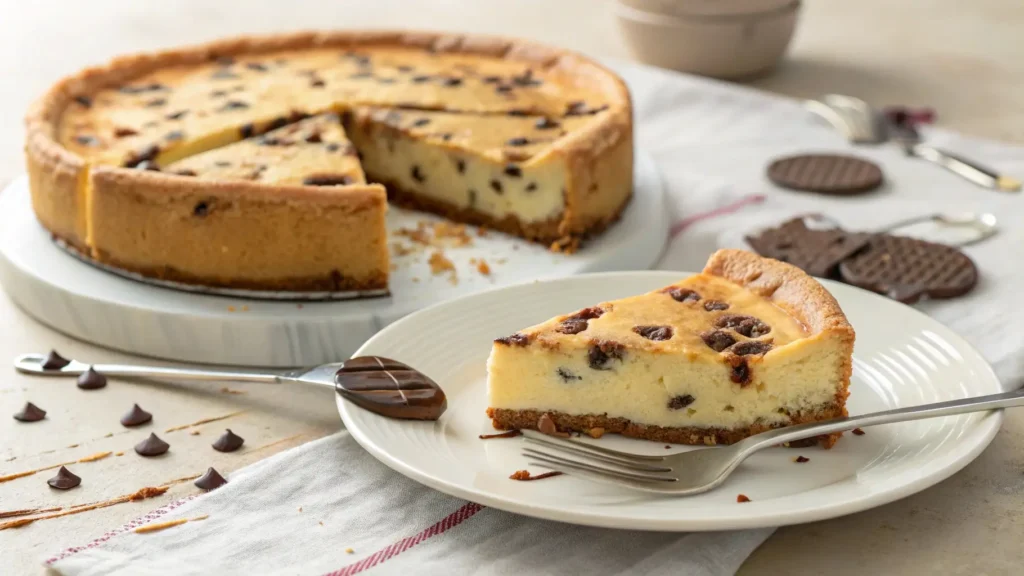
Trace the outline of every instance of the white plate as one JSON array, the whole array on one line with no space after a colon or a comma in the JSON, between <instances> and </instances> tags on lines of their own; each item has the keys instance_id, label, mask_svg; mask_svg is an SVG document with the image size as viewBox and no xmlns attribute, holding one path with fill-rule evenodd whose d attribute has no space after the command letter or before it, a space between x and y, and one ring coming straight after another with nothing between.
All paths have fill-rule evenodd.
<instances>
[{"instance_id":1,"label":"white plate","mask_svg":"<svg viewBox=\"0 0 1024 576\"><path fill-rule=\"evenodd\" d=\"M700 496L677 498L648 495L566 476L535 482L509 481L510 473L528 467L519 453L521 439L479 440L478 434L494 432L486 415L486 359L493 339L560 314L603 301L646 292L689 275L682 272L630 272L594 274L504 288L466 297L414 313L382 330L359 350L356 355L380 355L405 362L425 372L443 387L448 397L448 411L438 422L424 423L383 419L339 400L339 409L347 428L366 450L396 471L440 491L492 507L541 518L604 527L674 531L735 529L790 524L831 518L888 503L931 486L964 467L986 447L1001 425L1002 413L967 415L869 428L864 436L845 435L833 449L767 449L748 460L721 488ZM826 282L858 332L849 409L852 414L1000 392L1000 383L978 352L947 328L912 308L852 287ZM689 449L607 435L597 442L613 448L664 454ZM746 494L753 502L737 505L737 494ZM800 453L811 461L797 465L792 459Z\"/></svg>"}]
</instances>

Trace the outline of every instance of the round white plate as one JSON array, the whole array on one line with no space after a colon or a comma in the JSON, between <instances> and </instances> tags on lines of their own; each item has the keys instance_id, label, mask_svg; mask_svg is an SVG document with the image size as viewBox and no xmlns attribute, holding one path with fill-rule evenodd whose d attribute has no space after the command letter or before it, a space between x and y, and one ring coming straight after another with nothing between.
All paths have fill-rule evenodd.
<instances>
[{"instance_id":1,"label":"round white plate","mask_svg":"<svg viewBox=\"0 0 1024 576\"><path fill-rule=\"evenodd\" d=\"M14 302L35 318L57 330L89 342L142 355L190 362L253 366L308 366L345 359L374 332L407 314L448 299L535 279L553 278L588 272L647 268L659 259L667 237L668 225L662 181L650 156L638 150L635 156L634 197L619 221L573 256L553 253L546 248L495 232L479 238L471 226L472 245L443 250L456 267L457 283L452 282L449 274L432 275L428 261L432 248L393 258L389 296L347 301L282 302L191 293L133 281L92 266L59 249L33 217L26 177L17 179L0 193L0 281ZM387 220L388 229L416 228L418 222L440 220L427 214L390 207ZM471 259L484 259L492 269L489 277L479 273ZM398 239L407 247L414 243Z\"/></svg>"},{"instance_id":2,"label":"round white plate","mask_svg":"<svg viewBox=\"0 0 1024 576\"><path fill-rule=\"evenodd\" d=\"M503 288L441 304L411 315L387 327L360 348L356 355L379 355L402 361L426 373L442 386L448 396L448 410L438 422L414 422L385 419L339 400L339 409L347 428L364 448L393 469L432 488L488 506L546 519L613 528L676 531L735 529L790 524L831 518L887 503L932 486L965 466L986 447L1001 425L1001 412L934 419L869 428L864 436L845 435L834 448L770 449L754 455L720 488L699 496L676 498L651 495L565 476L534 482L516 482L507 478L512 472L529 467L519 453L521 439L480 440L477 435L494 432L486 415L486 362L492 339L578 308L655 289L686 277L686 272L649 272L595 274ZM1003 391L991 368L970 345L942 325L910 307L849 286L826 281L858 333L848 411L856 414ZM609 435L594 443L641 453L667 454L689 449ZM749 496L751 503L737 504L737 494ZM797 454L811 458L808 463L793 463Z\"/></svg>"}]
</instances>

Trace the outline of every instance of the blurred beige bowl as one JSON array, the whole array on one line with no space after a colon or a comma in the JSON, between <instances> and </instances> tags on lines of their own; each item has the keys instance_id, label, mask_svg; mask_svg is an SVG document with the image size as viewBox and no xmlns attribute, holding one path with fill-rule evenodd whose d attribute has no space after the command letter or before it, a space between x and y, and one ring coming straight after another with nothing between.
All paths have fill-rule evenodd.
<instances>
[{"instance_id":1,"label":"blurred beige bowl","mask_svg":"<svg viewBox=\"0 0 1024 576\"><path fill-rule=\"evenodd\" d=\"M786 51L794 32L800 8L799 0L794 1L778 9L755 13L720 16L698 15L683 17L650 12L632 7L621 0L615 6L619 25L632 52L642 62L656 66L723 79L739 79L761 75L776 66Z\"/></svg>"},{"instance_id":2,"label":"blurred beige bowl","mask_svg":"<svg viewBox=\"0 0 1024 576\"><path fill-rule=\"evenodd\" d=\"M684 17L698 15L723 16L746 14L761 13L783 9L792 4L794 0L617 0L622 4L643 11L671 16Z\"/></svg>"}]
</instances>

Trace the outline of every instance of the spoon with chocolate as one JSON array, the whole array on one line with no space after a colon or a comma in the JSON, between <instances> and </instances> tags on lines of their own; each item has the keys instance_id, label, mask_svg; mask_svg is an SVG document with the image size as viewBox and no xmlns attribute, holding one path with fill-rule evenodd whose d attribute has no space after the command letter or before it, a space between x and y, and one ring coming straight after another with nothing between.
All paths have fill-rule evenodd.
<instances>
[{"instance_id":1,"label":"spoon with chocolate","mask_svg":"<svg viewBox=\"0 0 1024 576\"><path fill-rule=\"evenodd\" d=\"M28 354L17 357L13 363L17 371L27 374L55 377L77 377L90 371L107 376L122 377L214 381L238 381L272 383L304 383L331 387L345 399L367 410L389 418L417 420L438 420L447 408L445 393L431 378L401 362L377 356L356 357L343 362L283 371L261 371L179 368L113 364L90 364L62 357L54 350L47 355Z\"/></svg>"}]
</instances>

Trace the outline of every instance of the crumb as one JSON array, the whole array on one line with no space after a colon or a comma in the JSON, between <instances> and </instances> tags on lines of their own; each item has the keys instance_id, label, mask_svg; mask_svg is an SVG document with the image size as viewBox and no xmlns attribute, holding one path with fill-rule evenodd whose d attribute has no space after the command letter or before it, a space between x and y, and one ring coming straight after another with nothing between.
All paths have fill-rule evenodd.
<instances>
[{"instance_id":1,"label":"crumb","mask_svg":"<svg viewBox=\"0 0 1024 576\"><path fill-rule=\"evenodd\" d=\"M852 434L859 436L866 434L865 431L860 428L856 428L852 430Z\"/></svg>"},{"instance_id":2,"label":"crumb","mask_svg":"<svg viewBox=\"0 0 1024 576\"><path fill-rule=\"evenodd\" d=\"M420 281L421 280L417 277L414 277L410 280L415 283L419 283Z\"/></svg>"},{"instance_id":3,"label":"crumb","mask_svg":"<svg viewBox=\"0 0 1024 576\"><path fill-rule=\"evenodd\" d=\"M298 512L300 512L300 514L303 510L302 506L298 507Z\"/></svg>"},{"instance_id":4,"label":"crumb","mask_svg":"<svg viewBox=\"0 0 1024 576\"><path fill-rule=\"evenodd\" d=\"M671 446L670 445L666 445L665 444L664 449L671 449Z\"/></svg>"},{"instance_id":5,"label":"crumb","mask_svg":"<svg viewBox=\"0 0 1024 576\"><path fill-rule=\"evenodd\" d=\"M195 436L200 435L200 431L198 430L192 430L191 432L190 430L190 435L191 435Z\"/></svg>"},{"instance_id":6,"label":"crumb","mask_svg":"<svg viewBox=\"0 0 1024 576\"><path fill-rule=\"evenodd\" d=\"M801 455L793 459L794 462L799 463L805 463L810 461L810 459Z\"/></svg>"},{"instance_id":7,"label":"crumb","mask_svg":"<svg viewBox=\"0 0 1024 576\"><path fill-rule=\"evenodd\" d=\"M488 236L488 232L487 228L486 228L482 226L478 227L477 232L476 231L477 236L482 238Z\"/></svg>"},{"instance_id":8,"label":"crumb","mask_svg":"<svg viewBox=\"0 0 1024 576\"><path fill-rule=\"evenodd\" d=\"M441 251L436 251L429 257L429 262L432 272L435 276L448 271L455 272L455 267L451 260L446 257Z\"/></svg>"},{"instance_id":9,"label":"crumb","mask_svg":"<svg viewBox=\"0 0 1024 576\"><path fill-rule=\"evenodd\" d=\"M595 427L588 430L587 433L591 438L597 439L601 438L605 433L605 429L602 427Z\"/></svg>"},{"instance_id":10,"label":"crumb","mask_svg":"<svg viewBox=\"0 0 1024 576\"><path fill-rule=\"evenodd\" d=\"M322 521L321 520L318 524L321 526L323 526L324 525Z\"/></svg>"},{"instance_id":11,"label":"crumb","mask_svg":"<svg viewBox=\"0 0 1024 576\"><path fill-rule=\"evenodd\" d=\"M399 257L405 256L414 252L416 252L416 248L402 244L397 242L392 242L392 249L395 255Z\"/></svg>"},{"instance_id":12,"label":"crumb","mask_svg":"<svg viewBox=\"0 0 1024 576\"><path fill-rule=\"evenodd\" d=\"M433 224L433 232L436 239L452 239L455 246L464 246L472 244L472 240L466 231L466 226L462 224L455 224L451 222L443 221Z\"/></svg>"},{"instance_id":13,"label":"crumb","mask_svg":"<svg viewBox=\"0 0 1024 576\"><path fill-rule=\"evenodd\" d=\"M72 444L67 446L67 448L76 448L80 446L80 444L76 443L77 444Z\"/></svg>"},{"instance_id":14,"label":"crumb","mask_svg":"<svg viewBox=\"0 0 1024 576\"><path fill-rule=\"evenodd\" d=\"M487 262L481 259L477 265L477 270L480 274L486 276L490 276L491 270Z\"/></svg>"},{"instance_id":15,"label":"crumb","mask_svg":"<svg viewBox=\"0 0 1024 576\"><path fill-rule=\"evenodd\" d=\"M226 394L231 394L236 395L247 394L247 392L245 391L232 389L228 387L222 387L220 390L221 393Z\"/></svg>"},{"instance_id":16,"label":"crumb","mask_svg":"<svg viewBox=\"0 0 1024 576\"><path fill-rule=\"evenodd\" d=\"M525 470L518 470L508 477L513 480L525 480L530 477L529 471Z\"/></svg>"},{"instance_id":17,"label":"crumb","mask_svg":"<svg viewBox=\"0 0 1024 576\"><path fill-rule=\"evenodd\" d=\"M235 312L236 310L237 309L233 306L228 306L227 309L228 312Z\"/></svg>"},{"instance_id":18,"label":"crumb","mask_svg":"<svg viewBox=\"0 0 1024 576\"><path fill-rule=\"evenodd\" d=\"M470 258L468 262L472 265L476 265L478 261L477 260L476 258Z\"/></svg>"},{"instance_id":19,"label":"crumb","mask_svg":"<svg viewBox=\"0 0 1024 576\"><path fill-rule=\"evenodd\" d=\"M299 303L297 305L296 303L296 308L299 309L303 309L303 304Z\"/></svg>"},{"instance_id":20,"label":"crumb","mask_svg":"<svg viewBox=\"0 0 1024 576\"><path fill-rule=\"evenodd\" d=\"M736 499L737 503L742 503L751 502L751 499L745 495L741 494L739 494Z\"/></svg>"},{"instance_id":21,"label":"crumb","mask_svg":"<svg viewBox=\"0 0 1024 576\"><path fill-rule=\"evenodd\" d=\"M352 548L346 548L345 551L348 554L352 554L354 553L354 549Z\"/></svg>"},{"instance_id":22,"label":"crumb","mask_svg":"<svg viewBox=\"0 0 1024 576\"><path fill-rule=\"evenodd\" d=\"M111 432L112 433L107 433L104 437L104 438L108 438L113 437L114 434Z\"/></svg>"},{"instance_id":23,"label":"crumb","mask_svg":"<svg viewBox=\"0 0 1024 576\"><path fill-rule=\"evenodd\" d=\"M124 452L122 451L117 451L119 452L115 452L115 456L119 457L124 455Z\"/></svg>"},{"instance_id":24,"label":"crumb","mask_svg":"<svg viewBox=\"0 0 1024 576\"><path fill-rule=\"evenodd\" d=\"M519 249L519 245L517 244L513 244L512 248L514 251L518 251Z\"/></svg>"},{"instance_id":25,"label":"crumb","mask_svg":"<svg viewBox=\"0 0 1024 576\"><path fill-rule=\"evenodd\" d=\"M554 471L544 473L537 475L532 475L526 470L519 470L509 476L510 479L520 481L531 481L544 479L559 476L563 474L562 472Z\"/></svg>"},{"instance_id":26,"label":"crumb","mask_svg":"<svg viewBox=\"0 0 1024 576\"><path fill-rule=\"evenodd\" d=\"M243 312L249 311L249 307L246 305L242 305L240 309Z\"/></svg>"},{"instance_id":27,"label":"crumb","mask_svg":"<svg viewBox=\"0 0 1024 576\"><path fill-rule=\"evenodd\" d=\"M175 520L163 522L141 526L134 529L134 532L141 534L144 533L159 531L186 523L189 519L179 519Z\"/></svg>"},{"instance_id":28,"label":"crumb","mask_svg":"<svg viewBox=\"0 0 1024 576\"><path fill-rule=\"evenodd\" d=\"M498 264L504 264L506 263L508 259L506 258L499 258L494 261L494 262Z\"/></svg>"}]
</instances>

